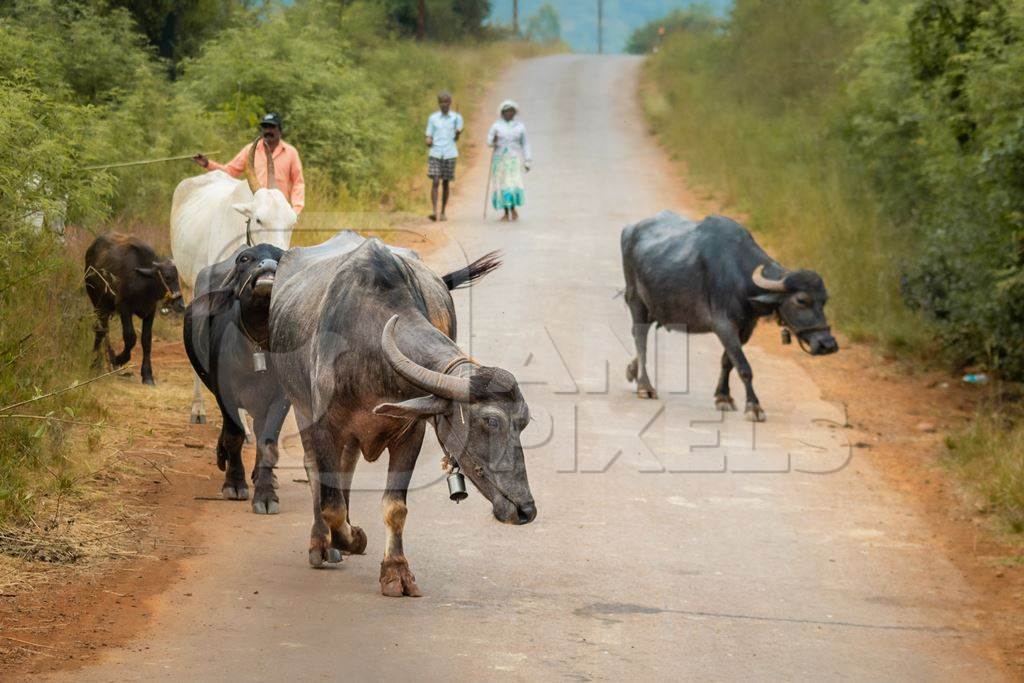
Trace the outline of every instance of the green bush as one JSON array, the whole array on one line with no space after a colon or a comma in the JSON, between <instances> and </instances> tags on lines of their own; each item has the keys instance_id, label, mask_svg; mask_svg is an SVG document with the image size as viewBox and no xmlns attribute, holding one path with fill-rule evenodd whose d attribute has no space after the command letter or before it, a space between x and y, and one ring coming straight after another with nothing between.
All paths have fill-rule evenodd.
<instances>
[{"instance_id":1,"label":"green bush","mask_svg":"<svg viewBox=\"0 0 1024 683\"><path fill-rule=\"evenodd\" d=\"M902 223L917 236L919 251L908 261L903 287L907 302L933 319L945 344L959 364L980 364L1015 380L1024 379L1024 193L1024 121L1020 114L1024 98L1024 2L966 1L907 2L897 19L878 26L873 42L858 53L850 65L851 87L856 95L850 103L848 140L861 159L872 161L870 169L880 196Z\"/></svg>"}]
</instances>

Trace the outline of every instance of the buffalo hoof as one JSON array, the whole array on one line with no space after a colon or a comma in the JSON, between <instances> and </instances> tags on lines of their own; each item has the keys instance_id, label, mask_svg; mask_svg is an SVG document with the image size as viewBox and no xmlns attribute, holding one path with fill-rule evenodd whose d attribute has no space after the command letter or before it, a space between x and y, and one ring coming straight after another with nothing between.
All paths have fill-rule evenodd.
<instances>
[{"instance_id":1,"label":"buffalo hoof","mask_svg":"<svg viewBox=\"0 0 1024 683\"><path fill-rule=\"evenodd\" d=\"M403 557L387 559L381 562L380 582L382 595L389 597L421 597L422 593L416 584L414 575L410 571L407 560Z\"/></svg>"},{"instance_id":2,"label":"buffalo hoof","mask_svg":"<svg viewBox=\"0 0 1024 683\"><path fill-rule=\"evenodd\" d=\"M715 396L715 408L720 411L727 412L732 412L737 410L734 400L728 396Z\"/></svg>"},{"instance_id":3,"label":"buffalo hoof","mask_svg":"<svg viewBox=\"0 0 1024 683\"><path fill-rule=\"evenodd\" d=\"M153 378L151 377L146 377L142 379L142 383L148 386L155 386L155 382Z\"/></svg>"},{"instance_id":4,"label":"buffalo hoof","mask_svg":"<svg viewBox=\"0 0 1024 683\"><path fill-rule=\"evenodd\" d=\"M279 501L275 492L272 487L268 487L261 482L258 482L253 496L252 509L255 514L278 514L279 510Z\"/></svg>"},{"instance_id":5,"label":"buffalo hoof","mask_svg":"<svg viewBox=\"0 0 1024 683\"><path fill-rule=\"evenodd\" d=\"M275 515L279 513L279 503L275 500L262 500L254 498L252 509L255 514L264 515Z\"/></svg>"},{"instance_id":6,"label":"buffalo hoof","mask_svg":"<svg viewBox=\"0 0 1024 683\"><path fill-rule=\"evenodd\" d=\"M202 414L191 414L190 417L190 424L206 424L206 416Z\"/></svg>"},{"instance_id":7,"label":"buffalo hoof","mask_svg":"<svg viewBox=\"0 0 1024 683\"><path fill-rule=\"evenodd\" d=\"M222 497L227 500L247 500L249 496L249 491L246 485L236 485L225 484L222 488Z\"/></svg>"},{"instance_id":8,"label":"buffalo hoof","mask_svg":"<svg viewBox=\"0 0 1024 683\"><path fill-rule=\"evenodd\" d=\"M367 542L367 537L364 531L359 527L355 526L351 526L351 530L352 538L351 542L347 542L338 534L332 534L332 545L340 550L352 555L361 555L365 553Z\"/></svg>"},{"instance_id":9,"label":"buffalo hoof","mask_svg":"<svg viewBox=\"0 0 1024 683\"><path fill-rule=\"evenodd\" d=\"M311 545L308 555L310 565L315 568L322 568L325 563L330 564L339 564L342 560L342 555L340 551L327 545L326 539L312 539Z\"/></svg>"},{"instance_id":10,"label":"buffalo hoof","mask_svg":"<svg viewBox=\"0 0 1024 683\"><path fill-rule=\"evenodd\" d=\"M645 399L657 399L657 392L652 388L637 388L637 394L638 398Z\"/></svg>"},{"instance_id":11,"label":"buffalo hoof","mask_svg":"<svg viewBox=\"0 0 1024 683\"><path fill-rule=\"evenodd\" d=\"M628 363L626 369L626 378L629 383L635 381L638 375L637 372L638 361L634 359Z\"/></svg>"},{"instance_id":12,"label":"buffalo hoof","mask_svg":"<svg viewBox=\"0 0 1024 683\"><path fill-rule=\"evenodd\" d=\"M745 419L752 422L764 422L766 418L765 414L761 407L757 404L747 404L745 412Z\"/></svg>"}]
</instances>

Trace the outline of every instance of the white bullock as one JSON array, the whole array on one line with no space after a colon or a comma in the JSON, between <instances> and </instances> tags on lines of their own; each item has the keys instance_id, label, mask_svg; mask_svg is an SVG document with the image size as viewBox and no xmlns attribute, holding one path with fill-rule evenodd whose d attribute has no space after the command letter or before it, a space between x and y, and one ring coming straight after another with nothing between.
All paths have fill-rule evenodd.
<instances>
[{"instance_id":1,"label":"white bullock","mask_svg":"<svg viewBox=\"0 0 1024 683\"><path fill-rule=\"evenodd\" d=\"M266 243L288 250L297 215L275 182L273 159L270 150L266 149L268 188L261 188L254 172L254 160L257 141L250 147L246 168L246 181L236 180L223 171L214 171L185 179L176 188L173 197L170 220L172 257L178 269L181 286L186 297L191 300L196 288L196 279L202 268L227 259L239 246ZM205 423L205 415L200 382L196 376L190 419L192 423Z\"/></svg>"}]
</instances>

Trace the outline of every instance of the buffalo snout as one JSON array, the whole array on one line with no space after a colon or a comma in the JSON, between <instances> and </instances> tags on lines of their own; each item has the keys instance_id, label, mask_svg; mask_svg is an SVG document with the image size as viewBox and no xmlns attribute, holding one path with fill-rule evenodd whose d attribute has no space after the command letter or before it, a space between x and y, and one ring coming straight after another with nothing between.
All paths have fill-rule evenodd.
<instances>
[{"instance_id":1,"label":"buffalo snout","mask_svg":"<svg viewBox=\"0 0 1024 683\"><path fill-rule=\"evenodd\" d=\"M160 311L162 315L168 315L172 314L176 315L180 315L184 314L186 307L182 295L178 292L175 296L165 301Z\"/></svg>"},{"instance_id":2,"label":"buffalo snout","mask_svg":"<svg viewBox=\"0 0 1024 683\"><path fill-rule=\"evenodd\" d=\"M831 334L825 334L821 335L817 335L808 340L810 348L811 355L828 355L837 352L839 348L837 341Z\"/></svg>"},{"instance_id":3,"label":"buffalo snout","mask_svg":"<svg viewBox=\"0 0 1024 683\"><path fill-rule=\"evenodd\" d=\"M492 511L496 520L505 524L518 525L523 525L531 522L537 517L537 509L534 501L531 500L520 503L512 501L502 496L502 497L492 503Z\"/></svg>"},{"instance_id":4,"label":"buffalo snout","mask_svg":"<svg viewBox=\"0 0 1024 683\"><path fill-rule=\"evenodd\" d=\"M276 277L277 261L272 259L263 259L257 264L255 272L253 276L253 289L256 294L263 296L269 295L272 289Z\"/></svg>"}]
</instances>

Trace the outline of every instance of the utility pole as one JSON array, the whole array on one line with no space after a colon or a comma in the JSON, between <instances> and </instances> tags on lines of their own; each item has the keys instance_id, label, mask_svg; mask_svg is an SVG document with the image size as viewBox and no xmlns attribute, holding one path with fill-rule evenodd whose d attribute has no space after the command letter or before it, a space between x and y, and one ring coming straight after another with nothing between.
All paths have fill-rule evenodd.
<instances>
[{"instance_id":1,"label":"utility pole","mask_svg":"<svg viewBox=\"0 0 1024 683\"><path fill-rule=\"evenodd\" d=\"M513 27L514 35L518 37L519 35L519 4L518 0L513 0Z\"/></svg>"},{"instance_id":2,"label":"utility pole","mask_svg":"<svg viewBox=\"0 0 1024 683\"><path fill-rule=\"evenodd\" d=\"M426 0L418 0L418 7L416 40L421 41L425 38L426 18Z\"/></svg>"},{"instance_id":3,"label":"utility pole","mask_svg":"<svg viewBox=\"0 0 1024 683\"><path fill-rule=\"evenodd\" d=\"M598 54L603 54L603 0L597 0L597 38Z\"/></svg>"}]
</instances>

